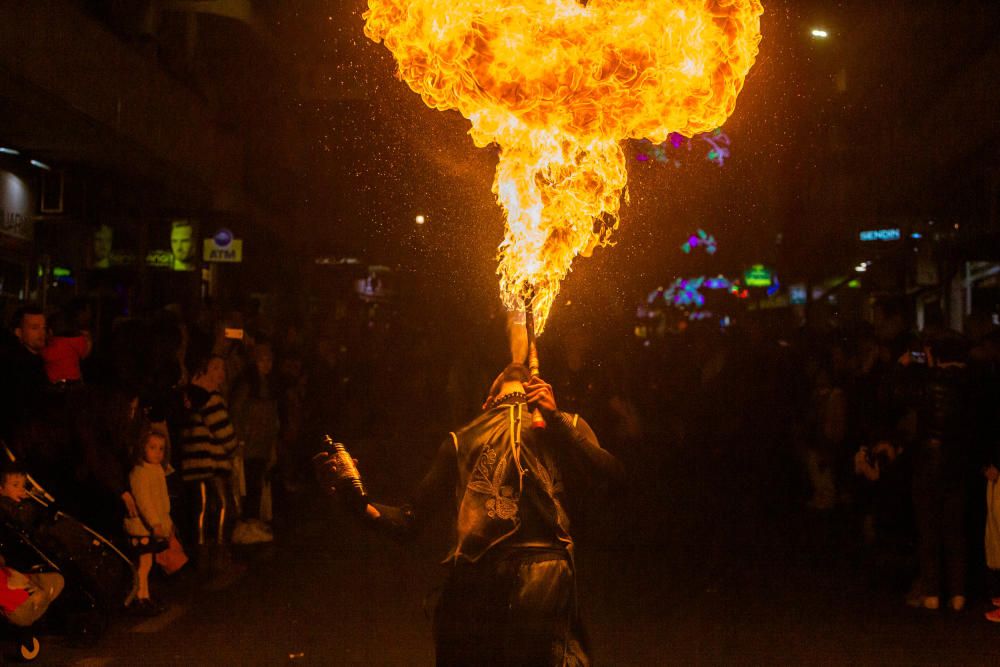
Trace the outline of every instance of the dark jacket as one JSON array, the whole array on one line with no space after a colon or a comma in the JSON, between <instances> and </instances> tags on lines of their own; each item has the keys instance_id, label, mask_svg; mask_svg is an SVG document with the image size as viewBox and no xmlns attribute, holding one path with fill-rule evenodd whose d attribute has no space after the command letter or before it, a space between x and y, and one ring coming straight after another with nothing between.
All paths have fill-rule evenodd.
<instances>
[{"instance_id":1,"label":"dark jacket","mask_svg":"<svg viewBox=\"0 0 1000 667\"><path fill-rule=\"evenodd\" d=\"M531 535L549 535L552 541L569 549L573 546L566 509L566 487L582 492L581 485L566 482L605 478L620 480L623 476L621 466L612 455L600 447L592 430L581 417L560 413L554 415L545 431L533 431L530 426L530 415L524 403L515 403L488 410L451 435L442 445L430 471L421 483L412 505L402 509L376 505L382 516L381 521L396 531L412 532L433 509L451 499L457 506L455 543L446 560L475 562L496 545L517 542L527 517Z\"/></svg>"}]
</instances>

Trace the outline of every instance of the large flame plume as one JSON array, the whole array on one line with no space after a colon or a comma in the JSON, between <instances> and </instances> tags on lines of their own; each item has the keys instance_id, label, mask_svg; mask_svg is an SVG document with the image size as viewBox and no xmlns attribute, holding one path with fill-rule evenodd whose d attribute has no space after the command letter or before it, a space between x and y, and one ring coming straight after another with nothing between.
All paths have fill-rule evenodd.
<instances>
[{"instance_id":1,"label":"large flame plume","mask_svg":"<svg viewBox=\"0 0 1000 667\"><path fill-rule=\"evenodd\" d=\"M758 0L594 0L585 7L573 0L369 0L364 34L389 48L398 63L398 74L432 109L457 110L471 122L470 134L479 148L495 142L501 148L493 189L507 216L507 229L500 247L499 275L502 300L510 310L523 308L526 295L533 292L537 329L540 334L562 281L576 255L589 255L595 246L607 244L619 221L619 210L627 180L622 140L646 138L660 144L672 131L688 136L720 127L730 115L759 48L761 5Z\"/></svg>"}]
</instances>

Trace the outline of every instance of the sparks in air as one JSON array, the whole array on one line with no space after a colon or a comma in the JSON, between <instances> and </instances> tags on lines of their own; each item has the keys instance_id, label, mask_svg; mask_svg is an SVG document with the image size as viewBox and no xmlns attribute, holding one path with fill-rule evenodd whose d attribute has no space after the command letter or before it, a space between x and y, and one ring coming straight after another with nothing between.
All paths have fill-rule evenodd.
<instances>
[{"instance_id":1,"label":"sparks in air","mask_svg":"<svg viewBox=\"0 0 1000 667\"><path fill-rule=\"evenodd\" d=\"M500 296L511 311L524 308L525 287L532 289L537 332L541 333L557 293L576 256L590 254L595 247L610 244L628 182L622 141L645 138L660 144L674 131L688 137L720 127L729 117L759 49L761 7L759 0L593 0L584 6L573 0L369 0L364 34L392 51L398 66L397 75L433 109L458 111L471 122L470 133L477 147L495 143L501 148L493 188L506 217L506 232L499 249Z\"/></svg>"}]
</instances>

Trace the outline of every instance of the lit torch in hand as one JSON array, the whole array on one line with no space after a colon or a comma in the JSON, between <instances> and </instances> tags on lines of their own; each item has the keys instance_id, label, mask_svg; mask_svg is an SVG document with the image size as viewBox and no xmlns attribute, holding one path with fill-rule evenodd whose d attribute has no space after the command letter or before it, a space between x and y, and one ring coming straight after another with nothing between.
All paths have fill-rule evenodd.
<instances>
[{"instance_id":1,"label":"lit torch in hand","mask_svg":"<svg viewBox=\"0 0 1000 667\"><path fill-rule=\"evenodd\" d=\"M525 322L527 334L528 350L528 363L529 373L532 378L539 376L539 361L538 357L534 323L533 301L535 296L534 289L529 286L526 291L525 301ZM531 412L532 422L532 428L537 429L542 429L546 428L546 423L539 409L537 407Z\"/></svg>"}]
</instances>

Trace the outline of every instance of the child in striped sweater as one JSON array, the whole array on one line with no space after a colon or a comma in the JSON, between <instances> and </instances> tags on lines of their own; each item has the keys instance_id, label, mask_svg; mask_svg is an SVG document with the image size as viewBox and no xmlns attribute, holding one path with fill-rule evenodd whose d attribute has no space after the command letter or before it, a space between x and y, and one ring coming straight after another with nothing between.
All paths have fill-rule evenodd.
<instances>
[{"instance_id":1,"label":"child in striped sweater","mask_svg":"<svg viewBox=\"0 0 1000 667\"><path fill-rule=\"evenodd\" d=\"M209 565L211 547L215 546L218 562L214 564L217 569L229 569L225 518L233 515L232 472L237 443L227 404L220 392L226 377L224 360L218 356L213 356L194 369L191 382L185 392L187 415L180 431L181 474L192 511L191 524L197 530L193 540L198 546L198 569L206 569Z\"/></svg>"}]
</instances>

